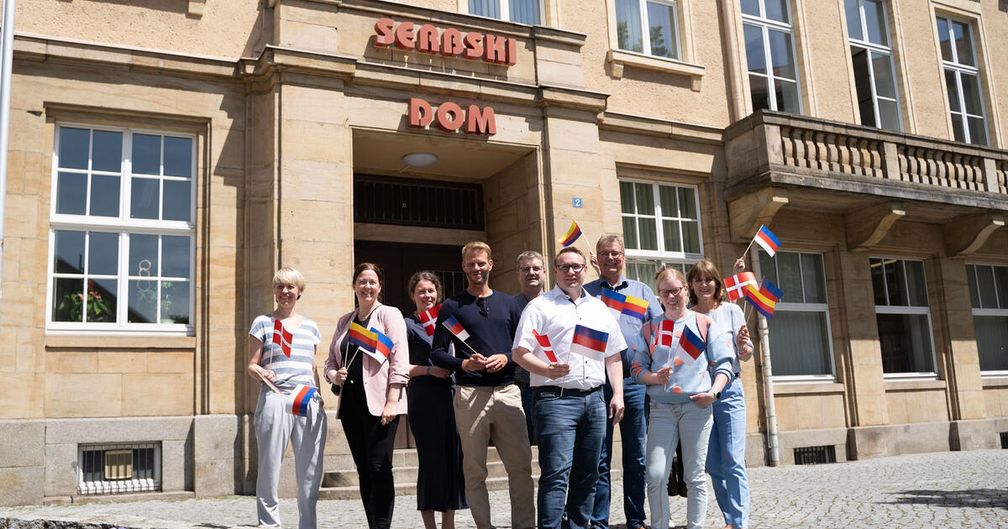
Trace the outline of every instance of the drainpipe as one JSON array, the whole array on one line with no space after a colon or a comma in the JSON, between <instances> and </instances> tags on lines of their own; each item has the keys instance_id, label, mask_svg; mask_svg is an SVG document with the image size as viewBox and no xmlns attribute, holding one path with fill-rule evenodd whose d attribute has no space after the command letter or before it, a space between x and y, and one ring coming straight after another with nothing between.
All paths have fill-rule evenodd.
<instances>
[{"instance_id":1,"label":"drainpipe","mask_svg":"<svg viewBox=\"0 0 1008 529\"><path fill-rule=\"evenodd\" d=\"M764 405L766 426L767 446L769 453L769 466L780 466L780 456L778 438L778 429L774 399L769 338L769 332L766 318L757 311L758 330L760 345L760 352L764 390ZM754 274L758 277L763 277L760 268L758 248L752 247L750 255L750 260Z\"/></svg>"},{"instance_id":2,"label":"drainpipe","mask_svg":"<svg viewBox=\"0 0 1008 529\"><path fill-rule=\"evenodd\" d=\"M4 243L4 227L7 179L9 132L11 97L12 59L14 23L15 0L3 0L3 9L2 28L0 28L2 56L0 60L0 101L0 299L2 299Z\"/></svg>"},{"instance_id":3,"label":"drainpipe","mask_svg":"<svg viewBox=\"0 0 1008 529\"><path fill-rule=\"evenodd\" d=\"M728 86L730 99L731 123L739 121L745 114L745 105L742 93L742 80L740 76L740 58L738 48L735 14L733 10L734 0L720 0L722 23L725 29L722 33L723 40L726 52L725 59L729 80Z\"/></svg>"}]
</instances>

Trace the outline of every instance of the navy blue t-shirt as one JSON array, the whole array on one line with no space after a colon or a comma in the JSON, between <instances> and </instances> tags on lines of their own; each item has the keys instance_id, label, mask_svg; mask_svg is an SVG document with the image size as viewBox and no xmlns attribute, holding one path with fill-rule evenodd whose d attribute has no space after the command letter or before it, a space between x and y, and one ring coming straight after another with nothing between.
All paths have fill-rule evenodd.
<instances>
[{"instance_id":1,"label":"navy blue t-shirt","mask_svg":"<svg viewBox=\"0 0 1008 529\"><path fill-rule=\"evenodd\" d=\"M443 303L439 313L430 356L434 365L456 371L456 383L460 385L481 386L496 386L514 382L514 364L511 360L511 348L521 313L512 296L495 291L477 303L477 297L464 290ZM510 362L498 372L490 373L484 370L473 372L462 371L462 361L470 357L473 350L486 357L496 354L505 354ZM452 315L470 336L464 343L449 331L443 324ZM448 348L454 340L454 356Z\"/></svg>"}]
</instances>

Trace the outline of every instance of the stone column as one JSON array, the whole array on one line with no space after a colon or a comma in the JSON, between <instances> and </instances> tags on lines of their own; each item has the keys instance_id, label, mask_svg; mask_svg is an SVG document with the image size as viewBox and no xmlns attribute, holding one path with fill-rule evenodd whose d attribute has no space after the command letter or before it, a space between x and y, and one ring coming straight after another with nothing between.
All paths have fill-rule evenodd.
<instances>
[{"instance_id":1,"label":"stone column","mask_svg":"<svg viewBox=\"0 0 1008 529\"><path fill-rule=\"evenodd\" d=\"M961 260L940 257L927 261L928 288L932 298L940 301L931 305L932 319L934 327L936 362L945 369L936 366L940 376L946 380L953 419L951 445L960 450L997 447L997 435L993 422L980 420L986 418L987 414L983 391L975 331L965 263Z\"/></svg>"}]
</instances>

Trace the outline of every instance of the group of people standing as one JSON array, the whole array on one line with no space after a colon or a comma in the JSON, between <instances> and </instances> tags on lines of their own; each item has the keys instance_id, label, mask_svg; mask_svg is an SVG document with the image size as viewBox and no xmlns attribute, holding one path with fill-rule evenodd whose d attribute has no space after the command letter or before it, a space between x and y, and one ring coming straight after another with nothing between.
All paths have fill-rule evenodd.
<instances>
[{"instance_id":1,"label":"group of people standing","mask_svg":"<svg viewBox=\"0 0 1008 529\"><path fill-rule=\"evenodd\" d=\"M590 260L574 246L563 248L552 261L556 287L545 290L545 257L532 250L517 256L517 275L523 291L513 296L491 289L492 251L485 242L469 242L462 250L462 267L468 287L447 300L436 274L417 271L407 284L417 312L404 318L396 308L381 304L382 275L378 265L361 262L352 275L357 308L339 319L325 364L324 377L340 397L337 410L358 472L361 498L370 528L390 528L395 497L391 453L400 416L406 413L416 442L418 465L417 502L425 528L436 528L435 512L441 512L441 526L452 529L456 510L469 508L478 529L492 528L487 484L487 453L493 445L508 475L512 528L609 527L611 454L614 425L621 426L625 527L645 527L644 497L648 499L653 529L669 527L669 501L665 491L677 446L681 443L689 529L702 527L707 503L705 468L728 528L747 526L749 497L744 461L745 413L738 364L751 356L752 346L741 308L725 301L720 274L710 261L701 261L685 275L676 268L663 268L654 279L658 297L648 285L625 277L624 244L619 235L601 237ZM314 528L327 419L316 391L306 404L290 393L319 385L313 355L322 338L316 324L293 310L304 289L304 277L287 267L273 277L276 311L254 319L249 337L249 375L263 380L255 416L259 461L257 504L260 525L279 525L277 491L281 458L288 442L293 442L301 529ZM364 354L356 334L362 328L386 338L386 355ZM537 500L532 475L532 440L537 440L540 472ZM589 265L599 273L599 279L586 283Z\"/></svg>"}]
</instances>

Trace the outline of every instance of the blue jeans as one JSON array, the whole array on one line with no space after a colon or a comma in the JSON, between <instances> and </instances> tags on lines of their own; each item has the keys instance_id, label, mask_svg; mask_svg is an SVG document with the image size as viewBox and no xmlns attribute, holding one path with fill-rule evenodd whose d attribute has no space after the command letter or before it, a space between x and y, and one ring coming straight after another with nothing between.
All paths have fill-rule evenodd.
<instances>
[{"instance_id":1,"label":"blue jeans","mask_svg":"<svg viewBox=\"0 0 1008 529\"><path fill-rule=\"evenodd\" d=\"M559 529L566 512L567 524L563 526L572 529L585 529L589 527L594 495L594 486L598 477L598 462L604 435L604 424L607 420L607 407L603 400L602 391L595 391L587 395L540 393L535 400L536 431L539 437L539 463L541 471L538 494L538 529Z\"/></svg>"},{"instance_id":2,"label":"blue jeans","mask_svg":"<svg viewBox=\"0 0 1008 529\"><path fill-rule=\"evenodd\" d=\"M749 515L749 484L745 464L746 411L741 381L736 377L722 392L720 399L713 404L714 424L712 430L706 465L712 480L712 488L726 523L741 529L747 526Z\"/></svg>"},{"instance_id":3,"label":"blue jeans","mask_svg":"<svg viewBox=\"0 0 1008 529\"><path fill-rule=\"evenodd\" d=\"M646 408L646 389L644 385L635 382L631 376L623 379L625 414L619 424L622 442L623 479L624 491L624 511L627 529L643 527L646 517L644 508L645 496L645 442L647 429ZM595 489L595 499L592 517L593 527L609 528L610 499L610 469L614 427L610 421L606 420L606 435L599 463L598 482ZM610 401L612 394L612 388L607 382L604 388L605 403Z\"/></svg>"},{"instance_id":4,"label":"blue jeans","mask_svg":"<svg viewBox=\"0 0 1008 529\"><path fill-rule=\"evenodd\" d=\"M702 529L707 507L707 493L704 469L712 425L712 411L710 407L700 407L692 402L677 404L652 402L650 406L649 428L647 442L647 489L652 521L652 529L668 529L670 520L669 499L666 488L677 444L681 441L683 457L684 479L688 489L687 506L687 529Z\"/></svg>"}]
</instances>

